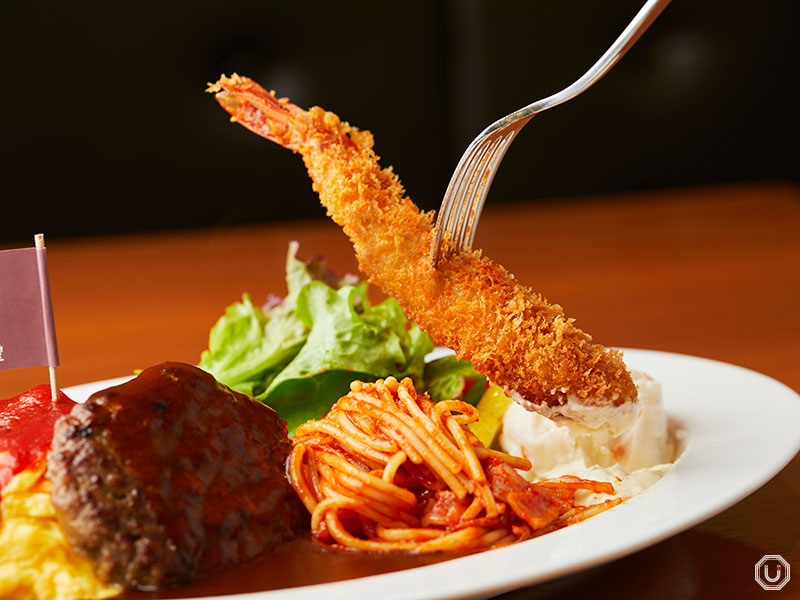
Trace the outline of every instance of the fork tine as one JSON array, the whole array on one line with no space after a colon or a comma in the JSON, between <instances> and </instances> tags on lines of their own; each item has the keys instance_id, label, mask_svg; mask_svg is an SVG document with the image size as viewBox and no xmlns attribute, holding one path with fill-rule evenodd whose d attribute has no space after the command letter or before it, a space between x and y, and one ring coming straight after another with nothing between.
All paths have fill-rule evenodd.
<instances>
[{"instance_id":1,"label":"fork tine","mask_svg":"<svg viewBox=\"0 0 800 600\"><path fill-rule=\"evenodd\" d=\"M495 140L483 139L479 150L474 156L462 180L457 195L458 209L458 218L452 229L452 240L456 251L462 251L464 248L465 234L471 219L472 207L472 200L476 190L480 188L482 167L490 155L494 152Z\"/></svg>"},{"instance_id":2,"label":"fork tine","mask_svg":"<svg viewBox=\"0 0 800 600\"><path fill-rule=\"evenodd\" d=\"M458 175L453 177L452 184L452 188L449 192L451 196L451 210L444 224L444 230L450 233L452 243L452 237L456 230L458 222L460 221L463 208L464 194L464 186L469 184L474 171L474 165L477 157L481 155L483 151L483 145L479 143L474 146L466 156L467 160L460 166Z\"/></svg>"},{"instance_id":3,"label":"fork tine","mask_svg":"<svg viewBox=\"0 0 800 600\"><path fill-rule=\"evenodd\" d=\"M479 190L472 198L471 207L472 215L469 220L465 234L465 240L464 248L471 251L477 228L477 224L480 218L490 188L499 166L506 152L519 130L511 130L508 134L501 138L489 157L481 178L482 184Z\"/></svg>"},{"instance_id":4,"label":"fork tine","mask_svg":"<svg viewBox=\"0 0 800 600\"><path fill-rule=\"evenodd\" d=\"M492 181L502 158L518 130L513 130L508 134L481 136L472 142L460 160L448 185L437 219L430 255L431 265L436 268L439 258L461 251L470 250L475 236L476 226Z\"/></svg>"},{"instance_id":5,"label":"fork tine","mask_svg":"<svg viewBox=\"0 0 800 600\"><path fill-rule=\"evenodd\" d=\"M508 134L485 136L474 140L462 157L449 183L437 220L431 251L432 267L437 267L439 256L447 256L452 253L471 249L476 231L476 227L492 182L502 158L518 130L511 130ZM449 243L443 246L446 239Z\"/></svg>"},{"instance_id":6,"label":"fork tine","mask_svg":"<svg viewBox=\"0 0 800 600\"><path fill-rule=\"evenodd\" d=\"M457 199L457 195L456 191L460 185L460 180L464 174L464 167L468 162L475 151L476 145L474 142L465 152L462 156L450 180L440 209L437 216L435 238L434 243L440 246L443 240L444 233L447 229L452 218L454 205Z\"/></svg>"},{"instance_id":7,"label":"fork tine","mask_svg":"<svg viewBox=\"0 0 800 600\"><path fill-rule=\"evenodd\" d=\"M434 233L434 238L431 247L430 258L432 266L436 268L445 239L445 234L450 233L449 237L452 241L452 224L458 211L454 209L461 197L460 191L467 171L467 167L473 159L474 155L480 151L482 140L476 139L470 145L462 156L450 180L440 209L438 213ZM444 254L449 254L451 248L445 247Z\"/></svg>"}]
</instances>

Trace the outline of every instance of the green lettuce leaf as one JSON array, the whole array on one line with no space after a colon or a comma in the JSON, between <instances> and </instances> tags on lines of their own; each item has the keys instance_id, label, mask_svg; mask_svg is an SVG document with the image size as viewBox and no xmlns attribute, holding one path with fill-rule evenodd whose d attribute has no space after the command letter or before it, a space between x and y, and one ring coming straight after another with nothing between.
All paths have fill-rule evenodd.
<instances>
[{"instance_id":1,"label":"green lettuce leaf","mask_svg":"<svg viewBox=\"0 0 800 600\"><path fill-rule=\"evenodd\" d=\"M210 372L220 381L238 391L250 395L271 406L286 420L291 434L304 420L321 418L337 399L349 392L349 383L355 379L369 381L392 375L398 378L411 377L419 390L427 390L434 401L459 397L466 392L466 400L476 403L483 391L486 381L474 371L469 363L451 356L425 364L425 357L434 347L430 337L405 315L398 302L391 297L373 306L368 300L368 285L351 276L337 277L325 265L322 259L303 261L297 258L297 244L293 241L287 254L286 267L287 294L283 299L272 295L262 309L254 305L247 294L238 302L229 306L210 332L208 349L201 354L200 367Z\"/></svg>"},{"instance_id":2,"label":"green lettuce leaf","mask_svg":"<svg viewBox=\"0 0 800 600\"><path fill-rule=\"evenodd\" d=\"M210 372L220 381L242 393L257 394L259 385L284 368L301 348L307 336L306 326L291 313L279 314L268 317L257 307L253 305L248 295L244 294L241 302L229 306L224 314L213 327L209 336L209 348L201 354L200 367Z\"/></svg>"},{"instance_id":3,"label":"green lettuce leaf","mask_svg":"<svg viewBox=\"0 0 800 600\"><path fill-rule=\"evenodd\" d=\"M405 373L407 360L393 324L382 319L386 310L367 308L361 315L355 310L354 299L363 293L365 286L346 286L336 290L317 280L304 286L297 298L296 317L310 330L306 342L294 358L271 384L269 392L281 382L289 378L309 376L321 371L336 369L370 373L376 376L393 373Z\"/></svg>"},{"instance_id":4,"label":"green lettuce leaf","mask_svg":"<svg viewBox=\"0 0 800 600\"><path fill-rule=\"evenodd\" d=\"M346 370L322 371L306 377L297 377L283 380L275 387L264 402L273 408L287 423L289 437L293 436L297 427L309 420L322 418L336 401L348 392L350 383L356 379L367 381L374 379L374 375Z\"/></svg>"},{"instance_id":5,"label":"green lettuce leaf","mask_svg":"<svg viewBox=\"0 0 800 600\"><path fill-rule=\"evenodd\" d=\"M456 398L461 398L468 403L476 405L486 388L486 378L476 372L470 362L456 358L453 354L429 362L425 365L424 376L425 388L431 399L435 402Z\"/></svg>"},{"instance_id":6,"label":"green lettuce leaf","mask_svg":"<svg viewBox=\"0 0 800 600\"><path fill-rule=\"evenodd\" d=\"M400 378L407 376L415 377L421 382L425 356L433 347L432 341L415 326L408 329L408 321L395 299L388 299L378 305L370 306L366 299L366 284L347 286L334 290L319 280L306 284L297 297L295 315L310 330L305 344L291 361L271 382L266 392L258 398L277 410L293 430L299 423L294 423L296 414L324 414L337 399L348 392L350 382L355 379L370 380L391 375ZM302 402L308 405L306 410L295 407L289 412L286 394L298 399L300 390L305 393ZM359 301L363 308L362 313L356 308ZM299 381L304 379L312 380L306 383Z\"/></svg>"}]
</instances>

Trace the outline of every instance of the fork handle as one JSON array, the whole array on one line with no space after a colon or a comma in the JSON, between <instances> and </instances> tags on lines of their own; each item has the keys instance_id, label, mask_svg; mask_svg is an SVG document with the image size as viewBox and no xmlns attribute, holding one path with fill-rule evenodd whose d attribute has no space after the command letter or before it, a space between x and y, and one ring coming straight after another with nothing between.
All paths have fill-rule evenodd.
<instances>
[{"instance_id":1,"label":"fork handle","mask_svg":"<svg viewBox=\"0 0 800 600\"><path fill-rule=\"evenodd\" d=\"M581 77L568 87L552 95L537 101L497 121L484 130L482 136L507 126L514 121L523 120L527 121L536 114L565 102L580 94L592 86L608 72L627 52L656 19L672 0L648 0L617 39L592 67Z\"/></svg>"}]
</instances>

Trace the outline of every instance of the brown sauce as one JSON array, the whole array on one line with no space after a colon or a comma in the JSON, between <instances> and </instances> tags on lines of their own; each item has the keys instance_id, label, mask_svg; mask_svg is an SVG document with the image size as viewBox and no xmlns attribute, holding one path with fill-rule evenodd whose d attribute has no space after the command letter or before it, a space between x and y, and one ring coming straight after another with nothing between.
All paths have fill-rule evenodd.
<instances>
[{"instance_id":1,"label":"brown sauce","mask_svg":"<svg viewBox=\"0 0 800 600\"><path fill-rule=\"evenodd\" d=\"M420 555L400 553L371 553L329 549L306 538L301 538L280 545L247 563L197 582L171 589L154 592L128 591L118 597L124 600L171 599L248 593L332 582L403 570L433 564L462 556L464 553L439 553Z\"/></svg>"}]
</instances>

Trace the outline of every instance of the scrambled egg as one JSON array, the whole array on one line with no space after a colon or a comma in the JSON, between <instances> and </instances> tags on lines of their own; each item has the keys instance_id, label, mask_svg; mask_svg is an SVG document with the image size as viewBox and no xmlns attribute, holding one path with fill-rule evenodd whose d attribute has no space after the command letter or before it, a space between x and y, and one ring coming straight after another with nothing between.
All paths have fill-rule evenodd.
<instances>
[{"instance_id":1,"label":"scrambled egg","mask_svg":"<svg viewBox=\"0 0 800 600\"><path fill-rule=\"evenodd\" d=\"M112 597L122 592L120 588L106 586L97 579L89 562L75 554L69 547L65 537L57 522L54 509L49 496L50 483L44 477L45 463L19 473L2 489L0 503L0 599L29 600L92 600Z\"/></svg>"}]
</instances>

